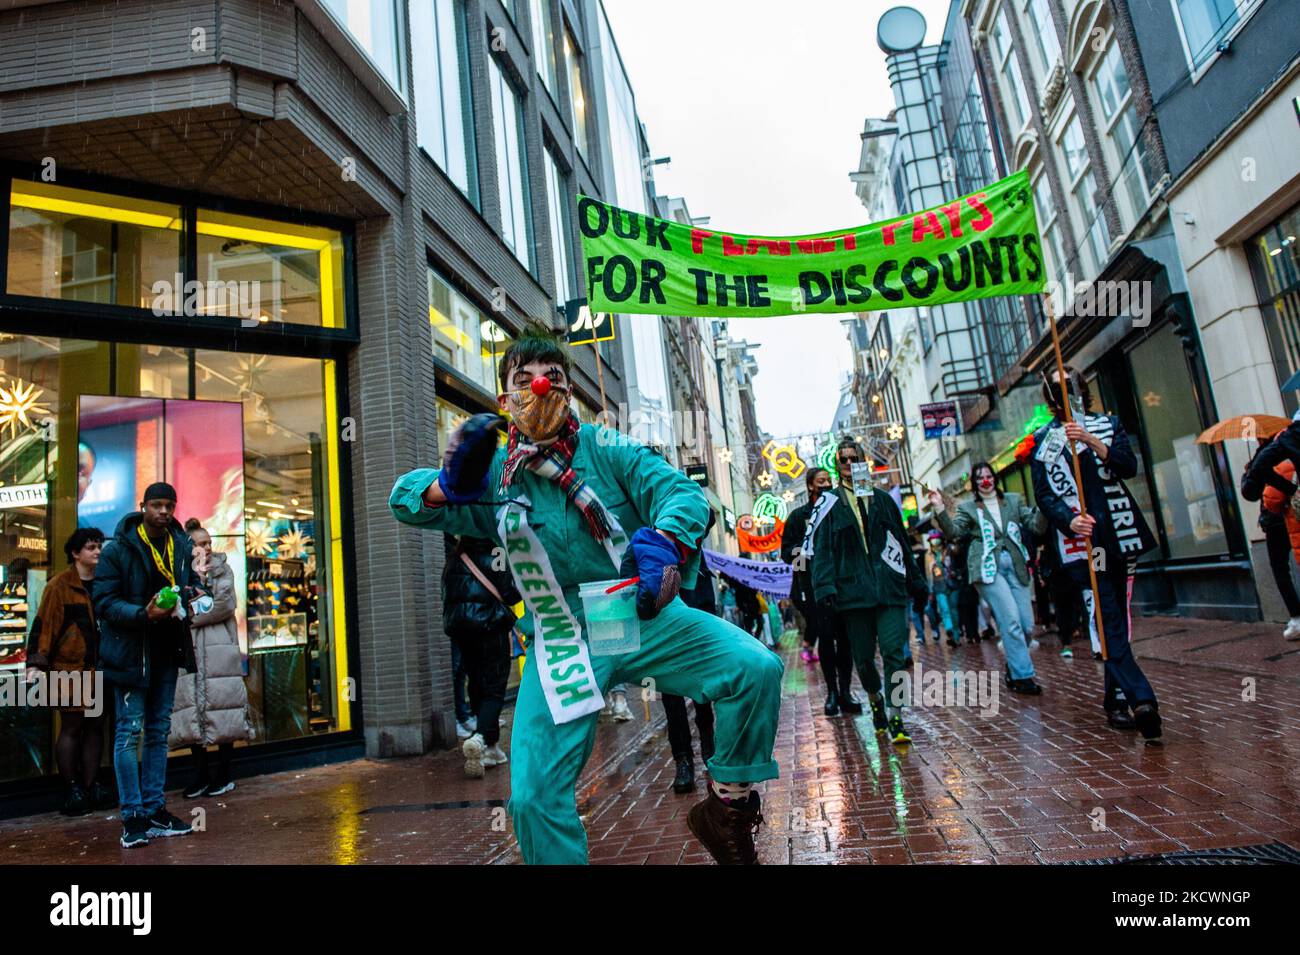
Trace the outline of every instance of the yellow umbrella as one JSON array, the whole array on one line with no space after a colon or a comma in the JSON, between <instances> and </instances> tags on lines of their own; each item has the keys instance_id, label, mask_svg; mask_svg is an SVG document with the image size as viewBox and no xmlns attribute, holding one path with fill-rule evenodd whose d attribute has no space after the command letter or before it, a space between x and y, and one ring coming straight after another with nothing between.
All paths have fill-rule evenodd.
<instances>
[{"instance_id":1,"label":"yellow umbrella","mask_svg":"<svg viewBox=\"0 0 1300 955\"><path fill-rule=\"evenodd\" d=\"M1266 441L1287 428L1291 423L1290 419L1274 415L1257 414L1237 416L1217 423L1204 431L1197 439L1197 443L1210 444L1238 438Z\"/></svg>"}]
</instances>

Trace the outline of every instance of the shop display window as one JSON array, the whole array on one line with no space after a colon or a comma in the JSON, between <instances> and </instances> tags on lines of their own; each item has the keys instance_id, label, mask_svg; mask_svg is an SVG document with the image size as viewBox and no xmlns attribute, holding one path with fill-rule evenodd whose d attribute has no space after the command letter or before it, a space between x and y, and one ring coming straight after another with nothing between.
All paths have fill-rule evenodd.
<instances>
[{"instance_id":1,"label":"shop display window","mask_svg":"<svg viewBox=\"0 0 1300 955\"><path fill-rule=\"evenodd\" d=\"M91 303L153 308L156 282L174 283L182 268L182 211L179 206L65 187L51 183L16 180L11 181L6 291L10 294ZM169 295L164 311L171 312Z\"/></svg>"},{"instance_id":2,"label":"shop display window","mask_svg":"<svg viewBox=\"0 0 1300 955\"><path fill-rule=\"evenodd\" d=\"M433 330L433 350L435 358L481 388L494 400L499 391L498 364L511 340L506 330L457 292L431 268L426 273L430 320Z\"/></svg>"},{"instance_id":3,"label":"shop display window","mask_svg":"<svg viewBox=\"0 0 1300 955\"><path fill-rule=\"evenodd\" d=\"M334 361L0 334L0 673L21 671L40 585L65 567L62 544L80 521L111 534L122 513L134 507L144 486L161 475L178 486L178 520L198 516L235 569L241 600L238 619L257 743L351 729L343 567L338 397ZM56 717L46 709L0 707L0 781L54 773L51 746Z\"/></svg>"},{"instance_id":4,"label":"shop display window","mask_svg":"<svg viewBox=\"0 0 1300 955\"><path fill-rule=\"evenodd\" d=\"M231 302L238 296L237 317L261 323L283 322L331 328L344 325L343 251L341 234L334 230L200 209L197 214L198 278L204 289L215 289L217 294L206 294L199 311L209 314L231 314Z\"/></svg>"}]
</instances>

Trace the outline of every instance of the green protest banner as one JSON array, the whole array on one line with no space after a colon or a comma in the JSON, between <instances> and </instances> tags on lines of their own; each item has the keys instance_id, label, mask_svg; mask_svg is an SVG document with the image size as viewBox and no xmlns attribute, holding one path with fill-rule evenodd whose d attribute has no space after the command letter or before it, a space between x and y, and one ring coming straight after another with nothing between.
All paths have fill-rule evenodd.
<instances>
[{"instance_id":1,"label":"green protest banner","mask_svg":"<svg viewBox=\"0 0 1300 955\"><path fill-rule=\"evenodd\" d=\"M578 202L588 300L594 312L691 316L754 317L816 312L857 312L909 306L930 306L987 297L1039 293L1045 283L1040 241L1027 173L1020 171L980 191L898 219L814 235L779 237L730 234L630 212L582 195Z\"/></svg>"}]
</instances>

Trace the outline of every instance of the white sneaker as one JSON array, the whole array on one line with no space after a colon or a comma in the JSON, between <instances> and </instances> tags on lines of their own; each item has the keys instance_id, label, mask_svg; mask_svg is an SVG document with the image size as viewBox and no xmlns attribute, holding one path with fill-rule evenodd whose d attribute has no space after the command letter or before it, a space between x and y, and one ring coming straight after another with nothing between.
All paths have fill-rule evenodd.
<instances>
[{"instance_id":1,"label":"white sneaker","mask_svg":"<svg viewBox=\"0 0 1300 955\"><path fill-rule=\"evenodd\" d=\"M1294 617L1290 619L1283 632L1284 639L1289 640L1300 640L1300 617Z\"/></svg>"},{"instance_id":2,"label":"white sneaker","mask_svg":"<svg viewBox=\"0 0 1300 955\"><path fill-rule=\"evenodd\" d=\"M474 728L472 728L465 722L458 721L456 725L457 729L456 730L458 739L463 740L469 739L474 734Z\"/></svg>"},{"instance_id":3,"label":"white sneaker","mask_svg":"<svg viewBox=\"0 0 1300 955\"><path fill-rule=\"evenodd\" d=\"M1040 645L1039 640L1031 638L1028 645L1028 650L1033 651L1039 649Z\"/></svg>"},{"instance_id":4,"label":"white sneaker","mask_svg":"<svg viewBox=\"0 0 1300 955\"><path fill-rule=\"evenodd\" d=\"M613 695L612 710L612 716L614 721L623 722L630 721L634 718L627 703L625 694L620 693Z\"/></svg>"},{"instance_id":5,"label":"white sneaker","mask_svg":"<svg viewBox=\"0 0 1300 955\"><path fill-rule=\"evenodd\" d=\"M470 729L471 733L478 731L477 719L476 715L472 715L465 721L465 725Z\"/></svg>"},{"instance_id":6,"label":"white sneaker","mask_svg":"<svg viewBox=\"0 0 1300 955\"><path fill-rule=\"evenodd\" d=\"M462 745L462 752L465 758L465 775L469 778L484 778L485 755L487 748L481 735L476 733L468 738Z\"/></svg>"},{"instance_id":7,"label":"white sneaker","mask_svg":"<svg viewBox=\"0 0 1300 955\"><path fill-rule=\"evenodd\" d=\"M1005 655L1005 649L1002 640L998 639L996 643L996 647L999 653Z\"/></svg>"},{"instance_id":8,"label":"white sneaker","mask_svg":"<svg viewBox=\"0 0 1300 955\"><path fill-rule=\"evenodd\" d=\"M486 748L483 753L481 761L484 767L493 767L503 765L508 762L508 756L501 748L499 743Z\"/></svg>"}]
</instances>

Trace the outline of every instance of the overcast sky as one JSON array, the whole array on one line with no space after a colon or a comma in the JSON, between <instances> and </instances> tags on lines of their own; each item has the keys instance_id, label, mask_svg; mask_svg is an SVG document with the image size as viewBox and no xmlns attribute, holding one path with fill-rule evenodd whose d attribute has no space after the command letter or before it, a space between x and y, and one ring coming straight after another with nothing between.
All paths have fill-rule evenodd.
<instances>
[{"instance_id":1,"label":"overcast sky","mask_svg":"<svg viewBox=\"0 0 1300 955\"><path fill-rule=\"evenodd\" d=\"M655 167L656 188L659 194L684 197L693 217L710 216L710 227L747 234L804 234L863 224L867 218L847 174L857 167L864 118L885 115L894 107L882 53L875 43L877 19L894 4L855 0L603 0L627 70L654 157L671 156L672 165ZM834 413L843 376L852 368L841 315L800 316L731 320L731 334L760 344L755 384L759 426L777 437L827 429ZM910 4L926 15L928 43L939 42L948 6L947 0L919 0Z\"/></svg>"}]
</instances>

